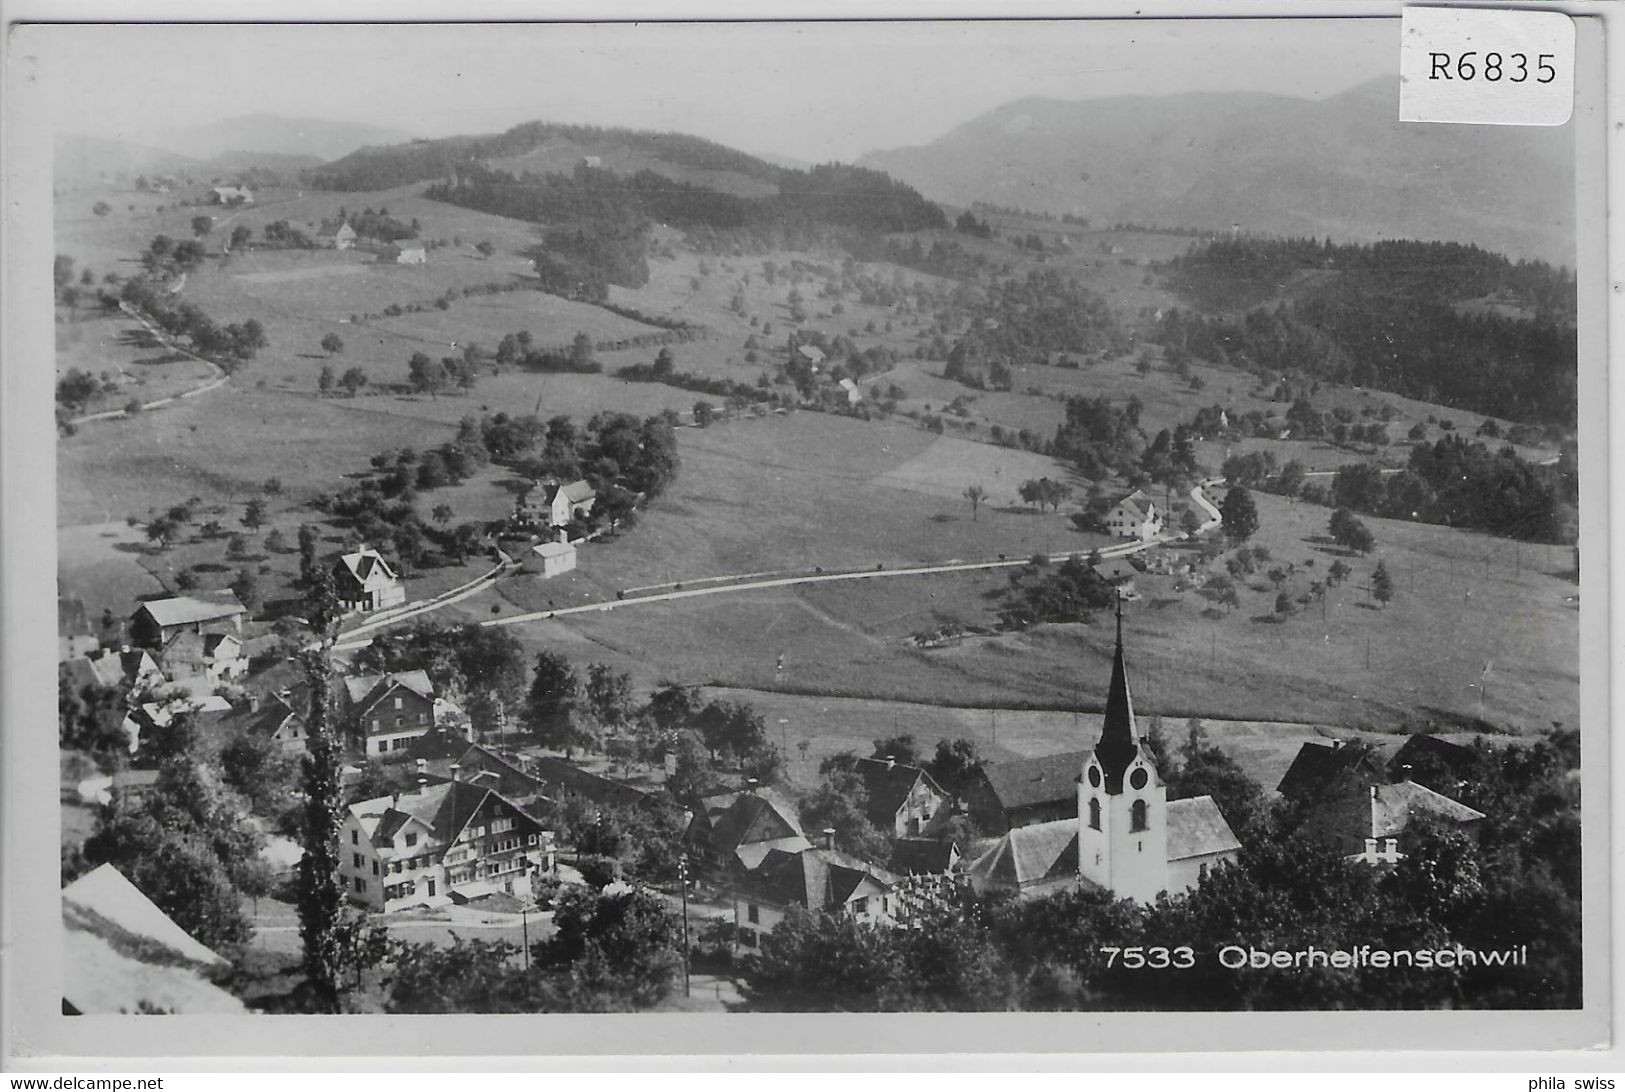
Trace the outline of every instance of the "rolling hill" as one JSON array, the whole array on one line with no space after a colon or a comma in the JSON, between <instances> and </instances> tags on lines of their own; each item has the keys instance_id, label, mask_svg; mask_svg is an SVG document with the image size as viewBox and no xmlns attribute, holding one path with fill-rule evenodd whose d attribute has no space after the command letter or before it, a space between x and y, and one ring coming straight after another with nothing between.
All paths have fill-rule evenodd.
<instances>
[{"instance_id":1,"label":"rolling hill","mask_svg":"<svg viewBox=\"0 0 1625 1092\"><path fill-rule=\"evenodd\" d=\"M1224 229L1234 224L1258 233L1325 236L1350 242L1403 237L1471 242L1506 254L1574 264L1573 141L1572 129L1404 124L1397 120L1395 83L1388 78L1318 101L1257 93L1207 93L1084 100L1020 99L969 121L929 144L872 153L860 160L946 203L963 206L979 200L1043 212L1086 216L1097 226L1125 223Z\"/></svg>"},{"instance_id":2,"label":"rolling hill","mask_svg":"<svg viewBox=\"0 0 1625 1092\"><path fill-rule=\"evenodd\" d=\"M339 158L368 145L399 143L411 139L411 133L375 125L263 114L227 118L213 122L161 130L154 134L153 143L193 158L208 160L227 153L271 153L322 162Z\"/></svg>"}]
</instances>

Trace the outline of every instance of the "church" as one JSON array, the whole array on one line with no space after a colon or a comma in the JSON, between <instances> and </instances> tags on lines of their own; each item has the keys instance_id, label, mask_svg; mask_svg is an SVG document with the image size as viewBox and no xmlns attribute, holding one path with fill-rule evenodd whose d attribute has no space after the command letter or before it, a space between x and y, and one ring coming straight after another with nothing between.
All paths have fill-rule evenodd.
<instances>
[{"instance_id":1,"label":"church","mask_svg":"<svg viewBox=\"0 0 1625 1092\"><path fill-rule=\"evenodd\" d=\"M1138 728L1129 687L1123 647L1121 607L1119 603L1114 661L1100 736L1094 748L1082 754L1081 768L1076 774L1078 805L1076 817L1017 827L981 848L968 872L976 890L1006 890L1026 895L1041 894L1082 882L1139 902L1151 902L1164 891L1174 896L1195 887L1204 868L1235 859L1241 846L1211 795L1169 801L1153 753ZM1068 752L1056 759L1077 762L1078 752Z\"/></svg>"}]
</instances>

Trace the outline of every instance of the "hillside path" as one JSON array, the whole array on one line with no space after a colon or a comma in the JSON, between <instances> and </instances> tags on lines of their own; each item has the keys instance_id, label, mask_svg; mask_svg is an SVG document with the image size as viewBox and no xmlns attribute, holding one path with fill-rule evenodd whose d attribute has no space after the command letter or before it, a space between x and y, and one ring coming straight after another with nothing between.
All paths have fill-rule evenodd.
<instances>
[{"instance_id":1,"label":"hillside path","mask_svg":"<svg viewBox=\"0 0 1625 1092\"><path fill-rule=\"evenodd\" d=\"M140 404L142 412L174 403L181 399L196 397L218 388L226 383L229 377L217 364L177 345L166 334L124 302L120 301L120 310L140 324L168 350L209 366L215 377L197 386L175 395ZM75 426L95 421L126 417L130 415L126 410L120 409L84 415L70 419L69 423Z\"/></svg>"}]
</instances>

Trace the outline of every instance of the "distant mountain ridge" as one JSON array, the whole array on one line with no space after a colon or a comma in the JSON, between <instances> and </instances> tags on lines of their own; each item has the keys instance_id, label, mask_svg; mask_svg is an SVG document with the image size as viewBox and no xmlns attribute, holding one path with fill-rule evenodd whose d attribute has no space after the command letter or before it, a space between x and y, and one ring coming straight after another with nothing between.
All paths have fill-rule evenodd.
<instances>
[{"instance_id":1,"label":"distant mountain ridge","mask_svg":"<svg viewBox=\"0 0 1625 1092\"><path fill-rule=\"evenodd\" d=\"M1428 125L1397 121L1397 81L1384 78L1319 101L1253 92L1134 96L1082 101L1023 98L977 117L927 145L873 152L859 159L945 203L966 206L977 200L1051 213L1088 216L1096 227L1122 222L1223 229L1232 226L1267 234L1329 236L1342 242L1404 237L1468 242L1511 255L1573 265L1575 240L1573 133L1570 128Z\"/></svg>"},{"instance_id":2,"label":"distant mountain ridge","mask_svg":"<svg viewBox=\"0 0 1625 1092\"><path fill-rule=\"evenodd\" d=\"M398 143L411 140L413 135L403 130L369 124L254 113L206 123L160 129L153 135L152 143L197 159L210 159L228 153L264 153L305 158L319 162L332 161L366 146Z\"/></svg>"}]
</instances>

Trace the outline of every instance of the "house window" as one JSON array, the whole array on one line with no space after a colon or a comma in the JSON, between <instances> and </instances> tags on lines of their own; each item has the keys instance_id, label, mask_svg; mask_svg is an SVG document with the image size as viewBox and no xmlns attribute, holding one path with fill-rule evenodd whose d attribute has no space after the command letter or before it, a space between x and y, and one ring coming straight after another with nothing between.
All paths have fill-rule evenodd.
<instances>
[{"instance_id":1,"label":"house window","mask_svg":"<svg viewBox=\"0 0 1625 1092\"><path fill-rule=\"evenodd\" d=\"M402 864L399 860L391 862L390 867L390 872L399 874L402 870Z\"/></svg>"},{"instance_id":2,"label":"house window","mask_svg":"<svg viewBox=\"0 0 1625 1092\"><path fill-rule=\"evenodd\" d=\"M405 720L404 715L397 715L395 718L395 727L399 728L403 726Z\"/></svg>"},{"instance_id":3,"label":"house window","mask_svg":"<svg viewBox=\"0 0 1625 1092\"><path fill-rule=\"evenodd\" d=\"M358 844L359 839L358 836L358 831L352 829L351 836L352 844Z\"/></svg>"},{"instance_id":4,"label":"house window","mask_svg":"<svg viewBox=\"0 0 1625 1092\"><path fill-rule=\"evenodd\" d=\"M405 845L409 847L417 845L418 836L416 832L408 832L405 837Z\"/></svg>"},{"instance_id":5,"label":"house window","mask_svg":"<svg viewBox=\"0 0 1625 1092\"><path fill-rule=\"evenodd\" d=\"M430 878L427 884L427 894L432 897L436 895L436 883L434 879Z\"/></svg>"},{"instance_id":6,"label":"house window","mask_svg":"<svg viewBox=\"0 0 1625 1092\"><path fill-rule=\"evenodd\" d=\"M354 879L354 887L356 892L361 893L365 892L366 888L366 881L358 877Z\"/></svg>"},{"instance_id":7,"label":"house window","mask_svg":"<svg viewBox=\"0 0 1625 1092\"><path fill-rule=\"evenodd\" d=\"M420 712L418 715L418 724L422 725L428 723L429 718L427 712Z\"/></svg>"},{"instance_id":8,"label":"house window","mask_svg":"<svg viewBox=\"0 0 1625 1092\"><path fill-rule=\"evenodd\" d=\"M363 861L361 855L358 853L353 853L353 866L358 870L363 869Z\"/></svg>"},{"instance_id":9,"label":"house window","mask_svg":"<svg viewBox=\"0 0 1625 1092\"><path fill-rule=\"evenodd\" d=\"M402 707L402 699L399 695L393 698L393 708L399 711Z\"/></svg>"},{"instance_id":10,"label":"house window","mask_svg":"<svg viewBox=\"0 0 1625 1092\"><path fill-rule=\"evenodd\" d=\"M853 913L859 915L868 913L868 903L869 901L867 897L863 897L854 900L851 904Z\"/></svg>"},{"instance_id":11,"label":"house window","mask_svg":"<svg viewBox=\"0 0 1625 1092\"><path fill-rule=\"evenodd\" d=\"M1100 822L1101 812L1100 804L1098 798L1091 798L1089 802L1089 824L1092 829L1101 830Z\"/></svg>"},{"instance_id":12,"label":"house window","mask_svg":"<svg viewBox=\"0 0 1625 1092\"><path fill-rule=\"evenodd\" d=\"M389 749L389 740L380 740L378 743L378 753L386 753Z\"/></svg>"},{"instance_id":13,"label":"house window","mask_svg":"<svg viewBox=\"0 0 1625 1092\"><path fill-rule=\"evenodd\" d=\"M371 862L371 871L374 876L379 875L379 863L375 860Z\"/></svg>"},{"instance_id":14,"label":"house window","mask_svg":"<svg viewBox=\"0 0 1625 1092\"><path fill-rule=\"evenodd\" d=\"M1147 814L1148 810L1145 800L1136 800L1131 807L1131 830L1136 832L1148 830Z\"/></svg>"},{"instance_id":15,"label":"house window","mask_svg":"<svg viewBox=\"0 0 1625 1092\"><path fill-rule=\"evenodd\" d=\"M756 936L755 932L748 930L742 930L739 934L739 939L741 944L746 947L756 947Z\"/></svg>"},{"instance_id":16,"label":"house window","mask_svg":"<svg viewBox=\"0 0 1625 1092\"><path fill-rule=\"evenodd\" d=\"M747 919L750 923L755 924L759 923L759 907L755 904L748 904L747 911Z\"/></svg>"}]
</instances>

